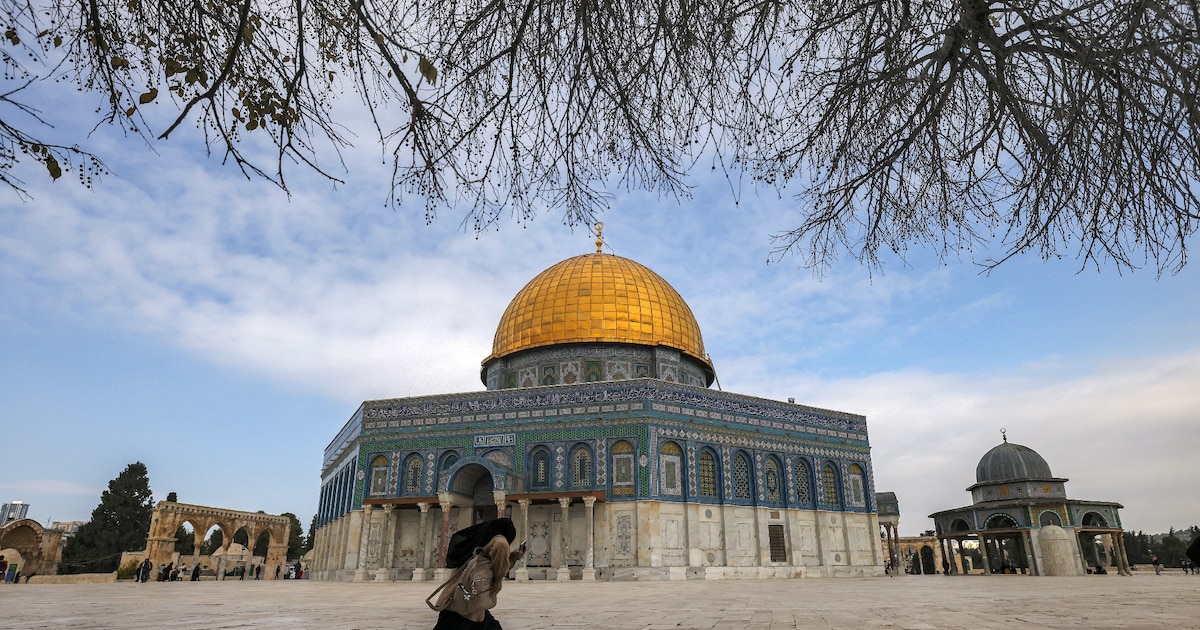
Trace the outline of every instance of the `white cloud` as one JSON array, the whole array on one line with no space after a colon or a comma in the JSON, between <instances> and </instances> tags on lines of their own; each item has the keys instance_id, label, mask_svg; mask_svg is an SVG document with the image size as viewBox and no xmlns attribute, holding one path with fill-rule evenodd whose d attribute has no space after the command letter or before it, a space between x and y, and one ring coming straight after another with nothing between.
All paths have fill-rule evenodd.
<instances>
[{"instance_id":1,"label":"white cloud","mask_svg":"<svg viewBox=\"0 0 1200 630\"><path fill-rule=\"evenodd\" d=\"M1122 502L1126 527L1155 532L1200 523L1200 517L1191 501L1189 469L1200 437L1195 415L1200 406L1200 351L1175 356L1113 360L1082 373L1033 365L1028 372L960 374L893 373L826 382L814 379L789 392L803 403L866 414L878 491L896 491L901 504L901 530L909 535L933 527L927 514L971 503L966 488L975 482L974 467L983 454L1001 442L1000 428L1006 429L1009 440L1032 448L1046 459L1055 475L1068 478L1067 491L1070 498ZM784 384L766 384L769 397L781 398Z\"/></svg>"},{"instance_id":2,"label":"white cloud","mask_svg":"<svg viewBox=\"0 0 1200 630\"><path fill-rule=\"evenodd\" d=\"M52 479L31 479L14 482L0 483L0 489L8 490L10 494L22 496L29 495L76 495L99 496L103 489L102 487L88 485Z\"/></svg>"}]
</instances>

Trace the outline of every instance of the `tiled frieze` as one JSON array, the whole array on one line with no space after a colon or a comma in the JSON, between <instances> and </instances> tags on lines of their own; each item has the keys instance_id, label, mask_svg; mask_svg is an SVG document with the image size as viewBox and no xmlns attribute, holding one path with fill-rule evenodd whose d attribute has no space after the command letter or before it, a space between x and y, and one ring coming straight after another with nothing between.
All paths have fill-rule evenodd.
<instances>
[{"instance_id":1,"label":"tiled frieze","mask_svg":"<svg viewBox=\"0 0 1200 630\"><path fill-rule=\"evenodd\" d=\"M619 403L650 402L653 410L666 412L668 407L690 407L700 418L703 411L709 418L757 427L791 431L815 429L818 435L866 441L866 420L860 415L824 410L730 393L670 384L650 379L622 382L609 382L591 385L583 384L571 387L545 387L416 398L367 401L362 408L363 431L376 431L391 428L479 422L481 414L487 420L504 419L503 412Z\"/></svg>"}]
</instances>

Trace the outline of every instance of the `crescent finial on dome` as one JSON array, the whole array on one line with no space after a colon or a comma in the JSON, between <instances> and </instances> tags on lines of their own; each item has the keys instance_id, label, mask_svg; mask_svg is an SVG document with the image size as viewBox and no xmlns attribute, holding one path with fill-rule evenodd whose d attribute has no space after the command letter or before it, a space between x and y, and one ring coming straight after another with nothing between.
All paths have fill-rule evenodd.
<instances>
[{"instance_id":1,"label":"crescent finial on dome","mask_svg":"<svg viewBox=\"0 0 1200 630\"><path fill-rule=\"evenodd\" d=\"M596 232L596 242L595 240L597 254L602 253L603 240L602 235L602 231L604 227L604 222L598 222L594 225Z\"/></svg>"}]
</instances>

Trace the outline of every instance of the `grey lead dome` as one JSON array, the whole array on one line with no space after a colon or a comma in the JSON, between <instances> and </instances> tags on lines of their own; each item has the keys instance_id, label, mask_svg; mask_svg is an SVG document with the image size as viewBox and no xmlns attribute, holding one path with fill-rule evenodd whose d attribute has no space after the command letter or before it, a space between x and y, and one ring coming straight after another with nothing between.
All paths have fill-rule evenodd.
<instances>
[{"instance_id":1,"label":"grey lead dome","mask_svg":"<svg viewBox=\"0 0 1200 630\"><path fill-rule=\"evenodd\" d=\"M980 460L976 469L976 480L979 484L1021 480L1049 480L1054 478L1047 461L1034 450L1019 444L1005 442L988 451Z\"/></svg>"}]
</instances>

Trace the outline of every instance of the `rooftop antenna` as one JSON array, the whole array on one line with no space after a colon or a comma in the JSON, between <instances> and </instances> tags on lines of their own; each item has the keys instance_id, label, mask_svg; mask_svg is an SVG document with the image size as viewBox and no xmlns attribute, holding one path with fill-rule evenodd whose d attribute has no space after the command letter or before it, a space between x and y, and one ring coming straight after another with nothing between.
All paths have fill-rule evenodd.
<instances>
[{"instance_id":1,"label":"rooftop antenna","mask_svg":"<svg viewBox=\"0 0 1200 630\"><path fill-rule=\"evenodd\" d=\"M1006 430L1005 428L1001 428L1001 432L1003 441L1005 443L1007 443Z\"/></svg>"}]
</instances>

